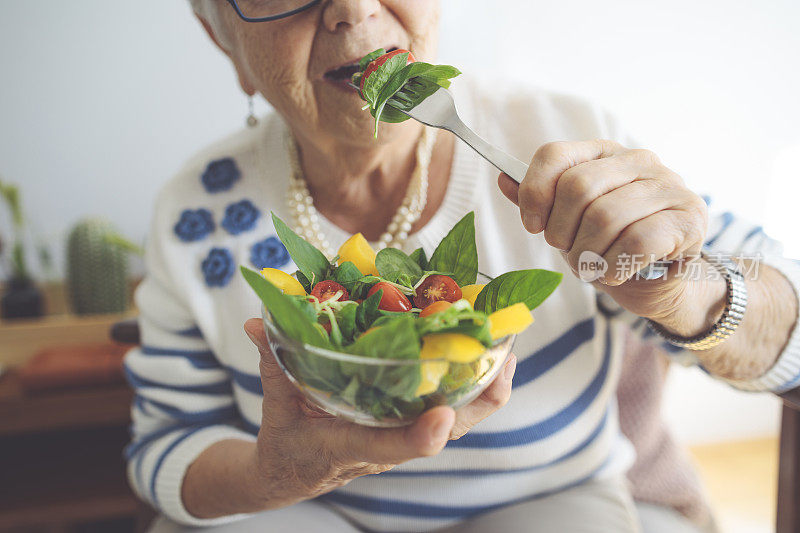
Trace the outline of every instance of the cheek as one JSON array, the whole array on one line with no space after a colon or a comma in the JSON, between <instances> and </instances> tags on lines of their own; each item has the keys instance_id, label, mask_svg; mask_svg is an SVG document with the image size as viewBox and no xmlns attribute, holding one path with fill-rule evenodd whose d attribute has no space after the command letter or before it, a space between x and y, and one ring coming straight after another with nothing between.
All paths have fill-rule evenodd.
<instances>
[{"instance_id":1,"label":"cheek","mask_svg":"<svg viewBox=\"0 0 800 533\"><path fill-rule=\"evenodd\" d=\"M289 114L296 113L298 107L307 107L312 99L312 88L308 78L308 65L313 39L313 30L309 36L302 32L303 28L295 26L290 33L279 28L271 29L270 33L260 33L255 30L244 36L242 48L245 52L250 78L259 92L279 110Z\"/></svg>"},{"instance_id":2,"label":"cheek","mask_svg":"<svg viewBox=\"0 0 800 533\"><path fill-rule=\"evenodd\" d=\"M438 39L440 12L440 0L384 0L384 4L394 15L412 40L412 47L420 59L431 61L435 58Z\"/></svg>"}]
</instances>

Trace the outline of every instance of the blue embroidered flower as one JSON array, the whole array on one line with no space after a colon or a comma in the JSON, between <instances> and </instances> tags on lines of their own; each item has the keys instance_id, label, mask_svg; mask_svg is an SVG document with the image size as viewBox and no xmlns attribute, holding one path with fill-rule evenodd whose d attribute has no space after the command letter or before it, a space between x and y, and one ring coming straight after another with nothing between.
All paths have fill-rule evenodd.
<instances>
[{"instance_id":1,"label":"blue embroidered flower","mask_svg":"<svg viewBox=\"0 0 800 533\"><path fill-rule=\"evenodd\" d=\"M207 257L203 261L201 265L206 284L210 287L223 287L227 285L234 273L235 269L234 260L230 251L224 248L212 248Z\"/></svg>"},{"instance_id":2,"label":"blue embroidered flower","mask_svg":"<svg viewBox=\"0 0 800 533\"><path fill-rule=\"evenodd\" d=\"M229 190L240 177L241 173L234 159L228 157L210 162L202 175L201 180L207 192L214 193Z\"/></svg>"},{"instance_id":3,"label":"blue embroidered flower","mask_svg":"<svg viewBox=\"0 0 800 533\"><path fill-rule=\"evenodd\" d=\"M250 262L259 269L268 268L280 268L289 262L290 256L287 250L281 241L276 236L271 236L264 240L255 243L251 248Z\"/></svg>"},{"instance_id":4,"label":"blue embroidered flower","mask_svg":"<svg viewBox=\"0 0 800 533\"><path fill-rule=\"evenodd\" d=\"M230 205L226 208L224 218L221 224L231 235L237 235L241 233L252 229L260 216L258 209L248 200L244 200Z\"/></svg>"},{"instance_id":5,"label":"blue embroidered flower","mask_svg":"<svg viewBox=\"0 0 800 533\"><path fill-rule=\"evenodd\" d=\"M214 231L215 227L212 214L209 210L203 208L195 210L186 209L182 212L179 221L175 224L174 229L175 234L184 242L192 242L201 240Z\"/></svg>"}]
</instances>

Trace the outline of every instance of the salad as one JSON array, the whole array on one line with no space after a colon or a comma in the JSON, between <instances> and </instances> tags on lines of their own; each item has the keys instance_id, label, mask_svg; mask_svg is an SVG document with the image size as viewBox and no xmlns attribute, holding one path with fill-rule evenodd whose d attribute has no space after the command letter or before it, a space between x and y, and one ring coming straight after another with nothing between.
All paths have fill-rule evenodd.
<instances>
[{"instance_id":1,"label":"salad","mask_svg":"<svg viewBox=\"0 0 800 533\"><path fill-rule=\"evenodd\" d=\"M378 137L378 122L399 123L410 118L399 110L410 110L440 88L449 88L451 79L462 74L456 67L445 65L434 65L416 60L410 51L401 49L388 52L384 49L378 49L362 58L359 63L359 71L354 74L351 80L354 86L358 87L361 98L367 102L364 110L368 108L375 119L375 137Z\"/></svg>"},{"instance_id":2,"label":"salad","mask_svg":"<svg viewBox=\"0 0 800 533\"><path fill-rule=\"evenodd\" d=\"M467 391L487 369L480 357L494 346L527 328L533 321L530 311L540 305L555 289L563 277L560 273L537 269L507 272L483 284L478 283L478 259L472 211L457 223L428 258L421 248L409 255L398 249L388 247L376 253L360 233L346 240L333 260L296 234L279 217L272 215L277 233L299 270L292 275L270 267L257 272L241 266L243 275L265 305L270 320L284 336L304 345L367 358L424 362L381 371L348 361L309 356L295 363L290 370L295 379L379 419L389 416L401 418L414 416L446 394L450 398Z\"/></svg>"}]
</instances>

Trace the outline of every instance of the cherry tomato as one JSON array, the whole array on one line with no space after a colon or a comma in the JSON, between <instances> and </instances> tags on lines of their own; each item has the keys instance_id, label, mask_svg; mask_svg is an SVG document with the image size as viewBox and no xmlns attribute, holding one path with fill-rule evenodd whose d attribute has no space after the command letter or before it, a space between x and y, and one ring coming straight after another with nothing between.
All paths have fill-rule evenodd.
<instances>
[{"instance_id":1,"label":"cherry tomato","mask_svg":"<svg viewBox=\"0 0 800 533\"><path fill-rule=\"evenodd\" d=\"M406 296L391 284L384 282L379 282L370 289L367 296L371 296L380 290L384 290L379 305L379 309L386 311L403 312L407 312L412 309L412 305Z\"/></svg>"},{"instance_id":2,"label":"cherry tomato","mask_svg":"<svg viewBox=\"0 0 800 533\"><path fill-rule=\"evenodd\" d=\"M424 309L435 302L439 301L456 302L462 298L462 292L458 285L453 279L448 276L435 274L427 277L417 289L414 299L414 304L417 308Z\"/></svg>"},{"instance_id":3,"label":"cherry tomato","mask_svg":"<svg viewBox=\"0 0 800 533\"><path fill-rule=\"evenodd\" d=\"M363 91L365 80L389 59L399 54L407 53L409 54L407 64L411 64L417 61L409 50L399 49L383 55L377 58L370 63L365 70L361 79L360 90Z\"/></svg>"},{"instance_id":4,"label":"cherry tomato","mask_svg":"<svg viewBox=\"0 0 800 533\"><path fill-rule=\"evenodd\" d=\"M436 313L444 311L450 307L453 304L447 301L441 300L433 303L424 308L419 315L419 316L423 318L431 315Z\"/></svg>"},{"instance_id":5,"label":"cherry tomato","mask_svg":"<svg viewBox=\"0 0 800 533\"><path fill-rule=\"evenodd\" d=\"M317 298L321 302L323 302L334 297L336 293L341 291L342 295L338 299L338 301L349 300L349 292L340 284L331 280L318 282L313 288L311 294Z\"/></svg>"}]
</instances>

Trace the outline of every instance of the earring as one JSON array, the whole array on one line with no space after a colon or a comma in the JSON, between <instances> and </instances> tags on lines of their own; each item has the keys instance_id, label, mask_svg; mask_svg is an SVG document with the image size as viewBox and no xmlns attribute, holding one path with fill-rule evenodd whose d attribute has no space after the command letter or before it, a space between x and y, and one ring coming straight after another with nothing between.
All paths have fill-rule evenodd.
<instances>
[{"instance_id":1,"label":"earring","mask_svg":"<svg viewBox=\"0 0 800 533\"><path fill-rule=\"evenodd\" d=\"M246 124L249 128L253 128L257 126L259 122L255 114L254 109L254 103L253 96L248 95L248 107L249 111L248 115L246 119Z\"/></svg>"}]
</instances>

